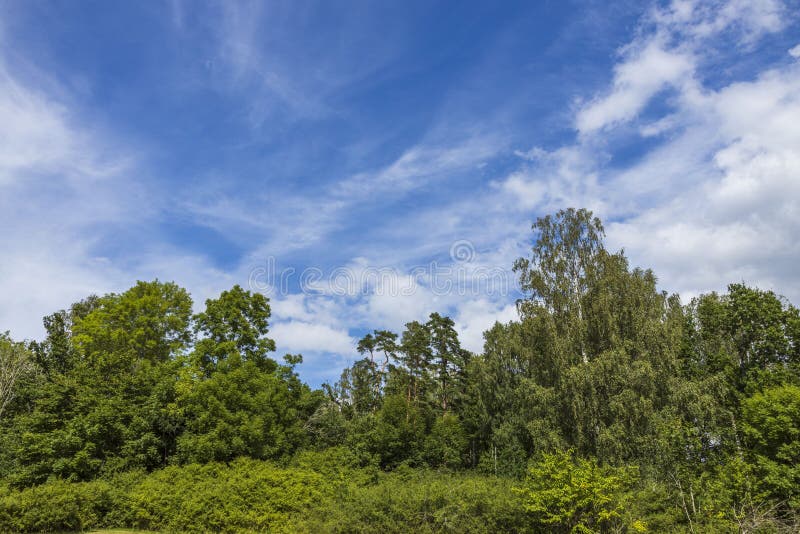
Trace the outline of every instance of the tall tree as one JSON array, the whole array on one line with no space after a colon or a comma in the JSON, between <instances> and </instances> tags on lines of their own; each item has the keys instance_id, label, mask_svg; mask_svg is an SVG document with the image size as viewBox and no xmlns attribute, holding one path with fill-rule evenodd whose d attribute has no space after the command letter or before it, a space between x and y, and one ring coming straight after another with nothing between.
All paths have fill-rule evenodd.
<instances>
[{"instance_id":1,"label":"tall tree","mask_svg":"<svg viewBox=\"0 0 800 534\"><path fill-rule=\"evenodd\" d=\"M242 455L265 459L286 457L305 442L307 435L304 424L322 401L322 392L313 392L299 380L293 366L303 361L300 355L285 355L286 365L280 365L266 354L275 349L274 341L267 337L270 308L264 295L243 290L239 285L221 293L217 299L207 299L205 310L195 316L195 331L204 336L197 342L191 360L193 366L186 366L177 385L178 390L177 407L184 421L184 429L177 441L177 458L182 462L226 461Z\"/></svg>"},{"instance_id":2,"label":"tall tree","mask_svg":"<svg viewBox=\"0 0 800 534\"><path fill-rule=\"evenodd\" d=\"M174 401L174 382L177 371L175 357L183 352L190 339L191 300L185 290L173 283L139 282L125 293L108 295L73 305L68 321L51 330L51 342L57 337L62 346L50 342L43 352L48 369L46 379L38 382L28 393L27 409L18 414L14 421L16 468L10 479L17 484L30 484L54 475L70 479L89 479L101 473L136 467L153 468L164 465L173 451L178 424L171 405ZM69 355L68 362L58 355Z\"/></svg>"},{"instance_id":3,"label":"tall tree","mask_svg":"<svg viewBox=\"0 0 800 534\"><path fill-rule=\"evenodd\" d=\"M397 358L398 347L397 342L398 335L396 333L386 330L374 330L374 348L383 354L384 359L381 363L381 374L384 376L389 365L392 360Z\"/></svg>"},{"instance_id":4,"label":"tall tree","mask_svg":"<svg viewBox=\"0 0 800 534\"><path fill-rule=\"evenodd\" d=\"M247 361L252 361L258 365L270 365L267 353L275 350L275 342L267 337L269 316L271 312L268 300L265 296L242 289L238 284L231 289L222 292L218 299L207 299L205 310L195 316L195 332L203 337L196 343L195 353L200 367L210 373L218 363L230 357L240 358Z\"/></svg>"},{"instance_id":5,"label":"tall tree","mask_svg":"<svg viewBox=\"0 0 800 534\"><path fill-rule=\"evenodd\" d=\"M352 417L376 411L380 405L381 399L381 380L374 364L370 359L365 358L357 361L351 366L343 371L338 384L337 390L339 397L339 403L346 415Z\"/></svg>"},{"instance_id":6,"label":"tall tree","mask_svg":"<svg viewBox=\"0 0 800 534\"><path fill-rule=\"evenodd\" d=\"M437 313L432 313L425 326L430 334L431 353L437 377L441 409L443 413L447 413L453 400L462 391L464 373L468 359L468 352L461 348L460 342L455 327L454 321L448 317L444 317Z\"/></svg>"},{"instance_id":7,"label":"tall tree","mask_svg":"<svg viewBox=\"0 0 800 534\"><path fill-rule=\"evenodd\" d=\"M425 393L425 383L429 377L432 355L430 347L431 335L425 325L417 321L407 323L401 339L399 358L404 365L408 373L408 379L406 399L410 403L418 404L420 396Z\"/></svg>"},{"instance_id":8,"label":"tall tree","mask_svg":"<svg viewBox=\"0 0 800 534\"><path fill-rule=\"evenodd\" d=\"M35 364L30 353L22 343L16 343L9 338L8 333L0 334L0 419L1 421L6 407L12 402L17 394L19 382L29 375L35 372Z\"/></svg>"},{"instance_id":9,"label":"tall tree","mask_svg":"<svg viewBox=\"0 0 800 534\"><path fill-rule=\"evenodd\" d=\"M524 317L536 314L539 307L543 307L553 315L558 328L567 338L571 347L585 362L588 358L585 347L584 297L589 289L589 280L592 272L596 267L599 256L604 250L603 243L604 231L601 221L588 210L571 208L559 211L556 215L537 219L532 228L536 236L531 258L519 258L514 265L514 270L519 274L521 289L529 293L529 299L519 301L519 310Z\"/></svg>"}]
</instances>

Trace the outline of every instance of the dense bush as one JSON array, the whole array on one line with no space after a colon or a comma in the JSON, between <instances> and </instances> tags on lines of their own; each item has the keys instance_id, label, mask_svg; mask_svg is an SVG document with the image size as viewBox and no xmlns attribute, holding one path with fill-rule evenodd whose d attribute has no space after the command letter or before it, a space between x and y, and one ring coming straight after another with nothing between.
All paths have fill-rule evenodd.
<instances>
[{"instance_id":1,"label":"dense bush","mask_svg":"<svg viewBox=\"0 0 800 534\"><path fill-rule=\"evenodd\" d=\"M114 484L100 480L82 483L72 483L57 480L20 491L0 490L0 532L42 532L79 531L106 525L108 520L115 520L114 513L124 501L124 492L116 488Z\"/></svg>"},{"instance_id":2,"label":"dense bush","mask_svg":"<svg viewBox=\"0 0 800 534\"><path fill-rule=\"evenodd\" d=\"M467 474L447 474L430 471L399 468L393 472L382 474L377 482L360 486L351 485L343 492L339 493L329 506L316 508L310 518L299 526L311 532L339 532L360 533L377 532L392 533L464 532L483 533L512 532L530 532L530 522L511 489L511 480Z\"/></svg>"},{"instance_id":3,"label":"dense bush","mask_svg":"<svg viewBox=\"0 0 800 534\"><path fill-rule=\"evenodd\" d=\"M77 531L102 527L125 527L168 532L203 531L240 532L407 532L525 532L529 521L512 491L509 479L401 468L392 473L381 473L373 468L359 469L347 466L354 460L345 449L334 449L328 453L305 453L297 456L290 467L282 468L268 462L240 459L228 465L216 463L165 468L151 474L129 473L106 480L72 483L54 480L41 485L20 490L3 489L0 495L0 532L38 532Z\"/></svg>"},{"instance_id":4,"label":"dense bush","mask_svg":"<svg viewBox=\"0 0 800 534\"><path fill-rule=\"evenodd\" d=\"M228 466L220 464L194 465L183 467L170 467L150 475L128 493L129 515L124 523L143 529L166 531L188 531L200 528L215 531L261 531L281 529L293 515L328 496L330 488L320 474L300 469L280 469L270 464L249 460L239 460Z\"/></svg>"},{"instance_id":5,"label":"dense bush","mask_svg":"<svg viewBox=\"0 0 800 534\"><path fill-rule=\"evenodd\" d=\"M465 532L478 533L513 532L685 532L691 528L704 532L790 532L796 522L750 500L729 494L739 484L737 466L695 485L688 519L680 504L681 497L670 485L647 482L630 487L636 474L628 469L601 467L591 460L552 454L532 463L524 480L465 472L434 471L401 466L388 473L373 466L358 468L358 458L344 447L321 452L301 452L286 465L241 458L228 464L217 463L169 467L149 474L133 471L89 482L50 481L34 487L19 489L0 487L0 532L64 532L106 528L130 528L162 532L216 532L401 533Z\"/></svg>"},{"instance_id":6,"label":"dense bush","mask_svg":"<svg viewBox=\"0 0 800 534\"><path fill-rule=\"evenodd\" d=\"M77 483L69 483L57 480L22 490L4 490L0 495L0 532L76 531L101 527L127 527L168 532L179 532L203 530L232 532L296 530L288 526L304 511L331 498L332 487L321 474L304 468L280 468L271 463L241 459L228 465L215 463L166 468L148 475L126 474L111 479Z\"/></svg>"}]
</instances>

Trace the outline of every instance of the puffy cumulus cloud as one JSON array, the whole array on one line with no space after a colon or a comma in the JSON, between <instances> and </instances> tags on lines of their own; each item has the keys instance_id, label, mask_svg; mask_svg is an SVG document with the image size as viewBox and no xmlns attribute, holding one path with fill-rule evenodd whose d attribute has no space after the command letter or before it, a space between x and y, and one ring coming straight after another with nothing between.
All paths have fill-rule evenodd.
<instances>
[{"instance_id":1,"label":"puffy cumulus cloud","mask_svg":"<svg viewBox=\"0 0 800 534\"><path fill-rule=\"evenodd\" d=\"M310 365L303 367L319 378L333 379L339 373L332 361L342 364L351 363L356 356L354 348L356 336L373 329L387 329L400 333L411 320L426 321L430 313L437 312L453 317L465 347L476 352L482 351L483 332L497 321L506 322L517 317L514 299L518 294L515 276L510 267L513 260L526 252L519 241L510 239L487 251L474 249L471 242L456 243L470 250L463 254L451 250L452 258L415 267L397 265L375 268L376 263L360 256L343 267L331 269L303 293L274 296L271 301L274 322L270 334L276 341L280 351L302 352ZM325 375L322 366L330 371Z\"/></svg>"},{"instance_id":2,"label":"puffy cumulus cloud","mask_svg":"<svg viewBox=\"0 0 800 534\"><path fill-rule=\"evenodd\" d=\"M431 312L439 310L446 310L453 295L439 295L428 287L420 283L416 276L410 275L399 276L394 282L386 282L366 297L359 307L360 314L368 324L397 331L402 330L407 322L415 320L424 321Z\"/></svg>"},{"instance_id":3,"label":"puffy cumulus cloud","mask_svg":"<svg viewBox=\"0 0 800 534\"><path fill-rule=\"evenodd\" d=\"M348 335L347 331L334 328L329 325L299 321L290 321L286 322L279 322L272 325L270 334L276 341L281 351L305 353L306 352L336 353L345 355L354 353L355 347L355 340Z\"/></svg>"},{"instance_id":4,"label":"puffy cumulus cloud","mask_svg":"<svg viewBox=\"0 0 800 534\"><path fill-rule=\"evenodd\" d=\"M408 322L416 320L424 322L430 313L437 311L453 318L463 346L474 352L481 352L483 347L483 333L496 322L506 323L518 317L515 304L510 303L507 294L500 298L491 294L487 296L473 295L465 297L457 292L439 294L427 287L419 286L413 291L398 295L379 292L364 297L357 305L327 296L293 296L280 302L294 302L291 306L273 305L274 310L280 309L270 330L270 336L275 339L280 352L299 352L310 356L313 365L319 360L330 360L332 354L338 355L340 362L350 361L356 356L355 341L348 328L359 326L360 330L387 329L400 333ZM338 313L334 323L326 323L326 314L310 312L308 304L294 305L300 300L326 303L319 307L333 307ZM283 319L290 308L305 320Z\"/></svg>"},{"instance_id":5,"label":"puffy cumulus cloud","mask_svg":"<svg viewBox=\"0 0 800 534\"><path fill-rule=\"evenodd\" d=\"M518 152L518 156L525 160L521 167L513 172L503 180L494 184L501 193L501 202L507 206L524 212L556 210L567 205L577 205L603 212L603 202L602 187L599 182L598 166L606 157L601 147L587 145L566 146L549 152L538 147L524 153Z\"/></svg>"},{"instance_id":6,"label":"puffy cumulus cloud","mask_svg":"<svg viewBox=\"0 0 800 534\"><path fill-rule=\"evenodd\" d=\"M654 9L644 22L640 35L621 50L621 61L615 66L613 80L609 91L581 106L575 118L576 129L582 134L590 134L634 119L654 96L668 88L676 89L684 99L696 96L699 89L694 74L702 60L702 53L709 41L723 33L735 33L740 44L751 45L765 34L776 32L784 28L786 22L784 5L775 0L747 0L711 1L676 0L666 7ZM651 135L666 129L664 123L651 125L643 131Z\"/></svg>"},{"instance_id":7,"label":"puffy cumulus cloud","mask_svg":"<svg viewBox=\"0 0 800 534\"><path fill-rule=\"evenodd\" d=\"M279 361L286 354L302 354L303 362L298 369L303 380L315 387L325 382L331 383L336 381L345 367L352 364L358 357L355 347L355 342L344 332L322 325L298 322L276 324L270 335L276 342L277 352L272 356Z\"/></svg>"},{"instance_id":8,"label":"puffy cumulus cloud","mask_svg":"<svg viewBox=\"0 0 800 534\"><path fill-rule=\"evenodd\" d=\"M710 6L705 7L706 19L695 25L693 29L694 33L703 37L734 27L740 33L740 43L745 44L751 44L763 35L776 32L784 28L788 20L786 7L778 0L732 0L721 4L721 9L716 14ZM703 5L701 1L696 3L696 9Z\"/></svg>"},{"instance_id":9,"label":"puffy cumulus cloud","mask_svg":"<svg viewBox=\"0 0 800 534\"><path fill-rule=\"evenodd\" d=\"M704 99L705 121L692 127L663 149L665 158L684 162L674 170L674 181L687 187L672 190L670 199L662 199L662 204L645 208L640 215L611 226L610 235L616 243L624 244L637 259L653 263L664 280L691 294L720 288L720 281L742 281L778 290L795 302L800 301L800 290L796 282L796 264L800 254L800 245L796 238L800 230L800 156L800 67L794 65L785 69L768 71L752 81L733 84L716 92L709 92ZM693 153L685 149L683 139L701 136L716 131L716 147L706 152ZM627 170L626 176L647 179L649 163ZM679 176L687 170L693 170L694 184L688 183Z\"/></svg>"},{"instance_id":10,"label":"puffy cumulus cloud","mask_svg":"<svg viewBox=\"0 0 800 534\"><path fill-rule=\"evenodd\" d=\"M797 237L800 225L800 63L783 61L750 79L712 89L701 83L706 52L716 47L726 31L742 46L753 46L759 37L785 28L786 11L779 2L708 2L676 1L665 8L657 9L642 24L634 40L623 49L609 89L576 109L575 122L578 134L576 142L548 152L539 149L523 154L527 161L498 186L508 196L516 197L518 208L546 212L568 205L589 207L606 220L610 246L626 249L634 264L653 267L665 287L689 297L708 290L724 290L724 283L741 281L778 290L794 301L800 301L795 269L800 253ZM631 162L614 166L615 150L640 142L629 126L642 137L652 138L645 151ZM642 116L642 112L668 86L672 92L663 103L661 116ZM788 55L800 55L794 47Z\"/></svg>"},{"instance_id":11,"label":"puffy cumulus cloud","mask_svg":"<svg viewBox=\"0 0 800 534\"><path fill-rule=\"evenodd\" d=\"M483 334L497 322L506 323L518 319L518 313L515 304L492 301L487 299L474 299L466 302L459 306L455 315L454 320L463 347L475 353L482 353L484 340Z\"/></svg>"},{"instance_id":12,"label":"puffy cumulus cloud","mask_svg":"<svg viewBox=\"0 0 800 534\"><path fill-rule=\"evenodd\" d=\"M296 320L306 322L317 322L337 328L343 328L351 318L343 312L342 307L346 304L343 299L341 300L318 293L297 293L292 294L272 296L270 303L273 318L278 321Z\"/></svg>"}]
</instances>

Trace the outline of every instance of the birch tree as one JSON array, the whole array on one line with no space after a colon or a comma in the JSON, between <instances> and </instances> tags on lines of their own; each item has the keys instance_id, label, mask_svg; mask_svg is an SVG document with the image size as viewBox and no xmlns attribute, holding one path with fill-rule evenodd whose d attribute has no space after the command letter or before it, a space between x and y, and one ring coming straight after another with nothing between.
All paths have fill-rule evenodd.
<instances>
[{"instance_id":1,"label":"birch tree","mask_svg":"<svg viewBox=\"0 0 800 534\"><path fill-rule=\"evenodd\" d=\"M32 357L23 344L14 342L10 339L7 333L0 335L0 419L2 419L3 414L7 407L14 400L17 390L17 386L20 380L26 376L34 372L35 368Z\"/></svg>"}]
</instances>

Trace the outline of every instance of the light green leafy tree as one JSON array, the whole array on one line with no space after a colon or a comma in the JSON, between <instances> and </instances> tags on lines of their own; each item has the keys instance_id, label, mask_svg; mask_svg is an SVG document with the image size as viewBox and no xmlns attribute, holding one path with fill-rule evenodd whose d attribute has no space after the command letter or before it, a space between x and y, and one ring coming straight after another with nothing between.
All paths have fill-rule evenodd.
<instances>
[{"instance_id":1,"label":"light green leafy tree","mask_svg":"<svg viewBox=\"0 0 800 534\"><path fill-rule=\"evenodd\" d=\"M743 431L748 458L756 468L760 486L778 499L786 502L795 508L800 506L800 387L789 384L766 389L745 400L742 407Z\"/></svg>"},{"instance_id":2,"label":"light green leafy tree","mask_svg":"<svg viewBox=\"0 0 800 534\"><path fill-rule=\"evenodd\" d=\"M635 467L601 467L594 458L585 459L575 456L574 452L570 450L551 454L542 454L539 460L530 464L522 486L515 489L522 499L523 507L536 524L553 532L588 533L606 531L616 526L620 526L626 521L625 506L625 494L639 477ZM641 522L630 522L635 531L644 527Z\"/></svg>"},{"instance_id":3,"label":"light green leafy tree","mask_svg":"<svg viewBox=\"0 0 800 534\"><path fill-rule=\"evenodd\" d=\"M6 332L5 334L0 334L0 420L2 420L3 414L7 406L13 401L17 394L20 382L37 370L32 355L23 344L12 341Z\"/></svg>"}]
</instances>

